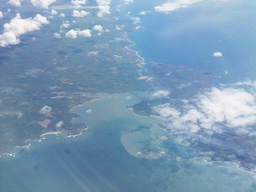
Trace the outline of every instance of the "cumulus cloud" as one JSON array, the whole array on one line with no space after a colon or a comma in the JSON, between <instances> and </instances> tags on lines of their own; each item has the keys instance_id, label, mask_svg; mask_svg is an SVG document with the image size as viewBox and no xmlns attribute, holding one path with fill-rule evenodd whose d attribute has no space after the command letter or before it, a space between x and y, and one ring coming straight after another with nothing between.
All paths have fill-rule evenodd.
<instances>
[{"instance_id":1,"label":"cumulus cloud","mask_svg":"<svg viewBox=\"0 0 256 192\"><path fill-rule=\"evenodd\" d=\"M86 4L87 2L87 0L71 0L71 3L76 7L81 7L81 6Z\"/></svg>"},{"instance_id":2,"label":"cumulus cloud","mask_svg":"<svg viewBox=\"0 0 256 192\"><path fill-rule=\"evenodd\" d=\"M62 13L58 16L61 17L65 17L65 15L66 14Z\"/></svg>"},{"instance_id":3,"label":"cumulus cloud","mask_svg":"<svg viewBox=\"0 0 256 192\"><path fill-rule=\"evenodd\" d=\"M199 95L190 101L192 103L185 102L183 107L179 110L172 106L168 103L163 105L157 105L154 109L159 115L168 121L171 127L177 130L182 131L193 132L191 133L197 132L200 130L204 130L209 131L206 133L222 132L225 127L228 127L237 131L248 128L251 126L256 124L256 103L255 92L252 93L240 88L225 88L219 89L214 87L208 91L203 94ZM224 126L221 128L220 124Z\"/></svg>"},{"instance_id":4,"label":"cumulus cloud","mask_svg":"<svg viewBox=\"0 0 256 192\"><path fill-rule=\"evenodd\" d=\"M88 29L86 29L82 31L76 31L79 36L86 37L91 37L91 31Z\"/></svg>"},{"instance_id":5,"label":"cumulus cloud","mask_svg":"<svg viewBox=\"0 0 256 192\"><path fill-rule=\"evenodd\" d=\"M4 16L2 12L0 10L0 18L4 18L2 17Z\"/></svg>"},{"instance_id":6,"label":"cumulus cloud","mask_svg":"<svg viewBox=\"0 0 256 192\"><path fill-rule=\"evenodd\" d=\"M54 33L54 37L57 38L61 38L60 34L58 33Z\"/></svg>"},{"instance_id":7,"label":"cumulus cloud","mask_svg":"<svg viewBox=\"0 0 256 192\"><path fill-rule=\"evenodd\" d=\"M57 11L53 9L51 11L52 16L53 15L57 15Z\"/></svg>"},{"instance_id":8,"label":"cumulus cloud","mask_svg":"<svg viewBox=\"0 0 256 192\"><path fill-rule=\"evenodd\" d=\"M4 27L3 34L0 35L0 46L3 47L7 46L11 44L12 45L19 44L20 42L20 38L19 40L20 35L25 34L25 33L37 30L40 30L43 24L49 24L49 21L44 17L39 14L37 14L34 18L22 19L19 13L17 13L15 18L14 18L8 23L4 24L3 29Z\"/></svg>"},{"instance_id":9,"label":"cumulus cloud","mask_svg":"<svg viewBox=\"0 0 256 192\"><path fill-rule=\"evenodd\" d=\"M110 14L109 8L111 7L109 6L111 1L112 0L97 0L97 2L99 5L99 10L97 14L98 17L104 17L102 16Z\"/></svg>"},{"instance_id":10,"label":"cumulus cloud","mask_svg":"<svg viewBox=\"0 0 256 192\"><path fill-rule=\"evenodd\" d=\"M90 13L83 10L80 11L80 12L77 10L73 10L73 17L83 17L88 15Z\"/></svg>"},{"instance_id":11,"label":"cumulus cloud","mask_svg":"<svg viewBox=\"0 0 256 192\"><path fill-rule=\"evenodd\" d=\"M157 113L162 117L166 117L164 118L172 116L173 117L178 117L180 114L180 112L174 108L172 106L171 108L169 103L165 103L167 104L160 105L154 108Z\"/></svg>"},{"instance_id":12,"label":"cumulus cloud","mask_svg":"<svg viewBox=\"0 0 256 192\"><path fill-rule=\"evenodd\" d=\"M109 5L101 5L100 7L99 5L99 10L97 14L98 17L103 17L105 15L109 15L110 14L109 7L110 9Z\"/></svg>"},{"instance_id":13,"label":"cumulus cloud","mask_svg":"<svg viewBox=\"0 0 256 192\"><path fill-rule=\"evenodd\" d=\"M15 6L20 7L21 5L21 1L23 0L9 0L8 3Z\"/></svg>"},{"instance_id":14,"label":"cumulus cloud","mask_svg":"<svg viewBox=\"0 0 256 192\"><path fill-rule=\"evenodd\" d=\"M155 11L169 13L177 10L182 8L186 8L190 6L188 5L202 1L203 0L175 0L174 2L168 1L168 2L163 4L159 6L157 6L155 7Z\"/></svg>"},{"instance_id":15,"label":"cumulus cloud","mask_svg":"<svg viewBox=\"0 0 256 192\"><path fill-rule=\"evenodd\" d=\"M151 96L156 97L166 97L171 93L169 91L161 90L160 90L156 92Z\"/></svg>"},{"instance_id":16,"label":"cumulus cloud","mask_svg":"<svg viewBox=\"0 0 256 192\"><path fill-rule=\"evenodd\" d=\"M48 6L56 1L57 0L31 0L31 3L36 7L47 9L48 9Z\"/></svg>"},{"instance_id":17,"label":"cumulus cloud","mask_svg":"<svg viewBox=\"0 0 256 192\"><path fill-rule=\"evenodd\" d=\"M101 32L103 31L103 27L100 25L96 25L92 28L95 30Z\"/></svg>"},{"instance_id":18,"label":"cumulus cloud","mask_svg":"<svg viewBox=\"0 0 256 192\"><path fill-rule=\"evenodd\" d=\"M74 30L72 29L66 33L65 36L68 38L74 39L77 38L77 32Z\"/></svg>"},{"instance_id":19,"label":"cumulus cloud","mask_svg":"<svg viewBox=\"0 0 256 192\"><path fill-rule=\"evenodd\" d=\"M91 31L89 29L81 30L83 31L78 30L74 30L72 29L66 33L65 36L68 38L74 39L78 37L78 36L87 37L91 37Z\"/></svg>"},{"instance_id":20,"label":"cumulus cloud","mask_svg":"<svg viewBox=\"0 0 256 192\"><path fill-rule=\"evenodd\" d=\"M216 57L222 57L223 56L221 52L214 52L213 56Z\"/></svg>"}]
</instances>

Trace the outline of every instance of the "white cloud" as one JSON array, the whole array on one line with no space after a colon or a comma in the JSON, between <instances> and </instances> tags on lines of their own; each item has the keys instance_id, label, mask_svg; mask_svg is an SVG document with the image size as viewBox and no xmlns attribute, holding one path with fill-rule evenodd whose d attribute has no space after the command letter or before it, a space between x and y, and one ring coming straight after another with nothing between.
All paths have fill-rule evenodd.
<instances>
[{"instance_id":1,"label":"white cloud","mask_svg":"<svg viewBox=\"0 0 256 192\"><path fill-rule=\"evenodd\" d=\"M61 38L60 34L58 33L54 33L54 37L57 38Z\"/></svg>"},{"instance_id":2,"label":"white cloud","mask_svg":"<svg viewBox=\"0 0 256 192\"><path fill-rule=\"evenodd\" d=\"M58 16L61 17L65 17L65 15L66 14L62 13Z\"/></svg>"},{"instance_id":3,"label":"white cloud","mask_svg":"<svg viewBox=\"0 0 256 192\"><path fill-rule=\"evenodd\" d=\"M203 94L199 95L194 98L190 100L190 103L186 102L184 104L179 110L176 109L169 104L159 105L153 108L158 114L169 122L170 127L179 131L196 132L201 129L206 131L207 133L222 132L228 127L238 132L245 129L249 129L251 126L256 124L256 91L250 92L240 88L225 88L219 89L214 87L208 91Z\"/></svg>"},{"instance_id":4,"label":"white cloud","mask_svg":"<svg viewBox=\"0 0 256 192\"><path fill-rule=\"evenodd\" d=\"M99 6L99 12L97 14L98 17L103 17L105 15L109 15L110 14L109 7L110 9L109 5L103 5Z\"/></svg>"},{"instance_id":5,"label":"white cloud","mask_svg":"<svg viewBox=\"0 0 256 192\"><path fill-rule=\"evenodd\" d=\"M15 6L20 7L21 5L21 1L23 0L9 0L8 3Z\"/></svg>"},{"instance_id":6,"label":"white cloud","mask_svg":"<svg viewBox=\"0 0 256 192\"><path fill-rule=\"evenodd\" d=\"M136 26L135 29L137 30L139 30L143 27L139 26Z\"/></svg>"},{"instance_id":7,"label":"white cloud","mask_svg":"<svg viewBox=\"0 0 256 192\"><path fill-rule=\"evenodd\" d=\"M125 4L128 4L134 2L133 0L124 0Z\"/></svg>"},{"instance_id":8,"label":"white cloud","mask_svg":"<svg viewBox=\"0 0 256 192\"><path fill-rule=\"evenodd\" d=\"M102 16L110 14L109 8L111 7L109 6L111 2L111 0L97 0L97 2L99 5L99 11L97 15L99 17L104 17Z\"/></svg>"},{"instance_id":9,"label":"white cloud","mask_svg":"<svg viewBox=\"0 0 256 192\"><path fill-rule=\"evenodd\" d=\"M83 10L80 11L80 12L77 10L73 10L73 17L83 17L88 15L90 13Z\"/></svg>"},{"instance_id":10,"label":"white cloud","mask_svg":"<svg viewBox=\"0 0 256 192\"><path fill-rule=\"evenodd\" d=\"M247 80L242 82L240 81L234 84L236 86L244 86L244 85L248 86L252 86L252 87L256 88L256 81L254 81L254 82L250 80Z\"/></svg>"},{"instance_id":11,"label":"white cloud","mask_svg":"<svg viewBox=\"0 0 256 192\"><path fill-rule=\"evenodd\" d=\"M51 11L52 16L53 15L57 15L57 11L53 9Z\"/></svg>"},{"instance_id":12,"label":"white cloud","mask_svg":"<svg viewBox=\"0 0 256 192\"><path fill-rule=\"evenodd\" d=\"M4 26L3 34L0 35L0 46L3 47L7 46L10 44L14 45L15 44L19 44L20 42L19 36L28 32L39 30L42 26L44 24L49 24L49 21L44 17L39 14L37 14L34 18L22 19L19 13L17 13L15 18L14 18L8 23L4 24L3 28Z\"/></svg>"},{"instance_id":13,"label":"white cloud","mask_svg":"<svg viewBox=\"0 0 256 192\"><path fill-rule=\"evenodd\" d=\"M4 17L3 13L0 11L0 19Z\"/></svg>"},{"instance_id":14,"label":"white cloud","mask_svg":"<svg viewBox=\"0 0 256 192\"><path fill-rule=\"evenodd\" d=\"M177 10L182 8L186 8L190 5L194 3L200 2L203 0L175 0L174 2L168 1L168 2L163 4L159 6L157 6L155 7L155 11L169 13Z\"/></svg>"},{"instance_id":15,"label":"white cloud","mask_svg":"<svg viewBox=\"0 0 256 192\"><path fill-rule=\"evenodd\" d=\"M71 3L76 7L81 7L81 6L86 4L87 2L87 0L71 0Z\"/></svg>"},{"instance_id":16,"label":"white cloud","mask_svg":"<svg viewBox=\"0 0 256 192\"><path fill-rule=\"evenodd\" d=\"M70 26L69 21L64 21L66 22L63 21L61 26L59 27L62 28L68 28Z\"/></svg>"},{"instance_id":17,"label":"white cloud","mask_svg":"<svg viewBox=\"0 0 256 192\"><path fill-rule=\"evenodd\" d=\"M160 90L156 92L151 96L156 97L166 97L171 93L168 91Z\"/></svg>"},{"instance_id":18,"label":"white cloud","mask_svg":"<svg viewBox=\"0 0 256 192\"><path fill-rule=\"evenodd\" d=\"M222 57L223 56L221 52L214 52L213 56L216 57Z\"/></svg>"},{"instance_id":19,"label":"white cloud","mask_svg":"<svg viewBox=\"0 0 256 192\"><path fill-rule=\"evenodd\" d=\"M57 0L31 0L31 3L36 7L48 9L48 6L56 1Z\"/></svg>"},{"instance_id":20,"label":"white cloud","mask_svg":"<svg viewBox=\"0 0 256 192\"><path fill-rule=\"evenodd\" d=\"M92 51L90 52L89 52L87 56L94 56L98 55L99 52L97 51Z\"/></svg>"},{"instance_id":21,"label":"white cloud","mask_svg":"<svg viewBox=\"0 0 256 192\"><path fill-rule=\"evenodd\" d=\"M66 33L65 36L68 38L74 39L77 38L77 32L74 30L72 29Z\"/></svg>"},{"instance_id":22,"label":"white cloud","mask_svg":"<svg viewBox=\"0 0 256 192\"><path fill-rule=\"evenodd\" d=\"M168 103L166 104L160 105L154 108L155 111L162 117L166 118L172 116L174 117L178 117L180 114L180 112L174 108L170 107L170 104Z\"/></svg>"},{"instance_id":23,"label":"white cloud","mask_svg":"<svg viewBox=\"0 0 256 192\"><path fill-rule=\"evenodd\" d=\"M39 112L39 114L43 114L48 113L52 111L52 108L46 105L46 106L43 107Z\"/></svg>"},{"instance_id":24,"label":"white cloud","mask_svg":"<svg viewBox=\"0 0 256 192\"><path fill-rule=\"evenodd\" d=\"M131 19L135 22L132 22L136 25L140 23L140 17L131 17Z\"/></svg>"},{"instance_id":25,"label":"white cloud","mask_svg":"<svg viewBox=\"0 0 256 192\"><path fill-rule=\"evenodd\" d=\"M103 31L103 27L100 25L96 25L92 28L95 30L101 32Z\"/></svg>"},{"instance_id":26,"label":"white cloud","mask_svg":"<svg viewBox=\"0 0 256 192\"><path fill-rule=\"evenodd\" d=\"M79 36L86 37L91 37L91 31L88 29L81 31L77 31L77 33Z\"/></svg>"},{"instance_id":27,"label":"white cloud","mask_svg":"<svg viewBox=\"0 0 256 192\"><path fill-rule=\"evenodd\" d=\"M145 14L150 13L150 11L142 11L138 14L141 15L147 15Z\"/></svg>"},{"instance_id":28,"label":"white cloud","mask_svg":"<svg viewBox=\"0 0 256 192\"><path fill-rule=\"evenodd\" d=\"M116 25L116 30L121 31L119 30L123 30L125 26L123 25Z\"/></svg>"},{"instance_id":29,"label":"white cloud","mask_svg":"<svg viewBox=\"0 0 256 192\"><path fill-rule=\"evenodd\" d=\"M111 0L97 0L97 3L100 5L109 5L111 2Z\"/></svg>"},{"instance_id":30,"label":"white cloud","mask_svg":"<svg viewBox=\"0 0 256 192\"><path fill-rule=\"evenodd\" d=\"M61 128L63 126L64 122L63 121L59 121L56 125L56 128Z\"/></svg>"},{"instance_id":31,"label":"white cloud","mask_svg":"<svg viewBox=\"0 0 256 192\"><path fill-rule=\"evenodd\" d=\"M74 39L78 37L77 36L87 37L91 37L91 31L89 29L81 30L83 31L78 30L74 30L72 29L66 33L65 36L68 38Z\"/></svg>"}]
</instances>

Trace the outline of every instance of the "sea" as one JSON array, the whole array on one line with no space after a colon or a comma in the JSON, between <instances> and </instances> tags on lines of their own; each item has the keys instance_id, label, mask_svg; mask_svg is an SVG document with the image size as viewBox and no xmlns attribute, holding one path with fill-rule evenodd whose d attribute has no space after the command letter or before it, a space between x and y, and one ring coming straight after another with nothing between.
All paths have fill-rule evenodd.
<instances>
[{"instance_id":1,"label":"sea","mask_svg":"<svg viewBox=\"0 0 256 192\"><path fill-rule=\"evenodd\" d=\"M125 107L139 102L138 98L130 93L124 93L122 94L102 94L98 95L99 99L86 104L74 107L71 111L81 115L73 121L79 123L86 122L89 128L85 130L79 135L70 137L60 134L52 134L43 136L40 140L34 141L27 141L30 147L25 147L17 152L15 157L11 156L2 158L0 162L1 171L0 175L1 179L0 191L49 192L68 192L73 191L77 192L88 191L117 191L121 192L126 191L176 191L185 192L189 191L194 192L204 191L215 192L237 191L246 192L255 190L254 177L246 172L238 169L236 165L231 163L208 162L194 158L190 158L189 152L178 145L172 144L173 155L167 156L150 156L144 157L140 156L137 150L140 144L148 141L152 137L152 133L140 127L147 126L154 128L154 135L159 137L165 132L159 128L153 126L160 121L158 118L142 117L138 116L130 109ZM149 143L151 149L157 143Z\"/></svg>"},{"instance_id":2,"label":"sea","mask_svg":"<svg viewBox=\"0 0 256 192\"><path fill-rule=\"evenodd\" d=\"M254 51L256 47L256 39L255 32L256 22L253 16L256 10L253 1L246 2L238 1L234 2L220 1L213 2L211 1L205 1L201 2L199 7L196 3L187 9L182 9L166 14L153 11L152 6L160 5L161 1L158 2L150 1L151 3L139 1L134 3L131 7L127 6L123 12L130 12L131 17L140 17L143 30L138 31L128 35L128 38L137 44L131 48L135 50L147 61L151 61L159 63L167 63L177 65L184 65L194 69L202 69L219 76L220 80L215 83L228 83L247 80L248 79L254 81L256 69ZM221 52L223 57L213 57L214 52ZM146 11L146 15L140 15L142 9ZM132 8L136 5L136 9Z\"/></svg>"},{"instance_id":3,"label":"sea","mask_svg":"<svg viewBox=\"0 0 256 192\"><path fill-rule=\"evenodd\" d=\"M194 153L187 148L171 142L168 145L173 152L166 155L166 146L161 146L160 139L151 140L162 137L166 132L157 125L162 122L158 117L150 116L140 116L127 106L132 106L141 101L140 97L145 97L145 93L136 92L136 94L130 92L126 93L107 94L103 93L97 95L97 99L75 107L71 111L79 115L73 122L83 123L88 126L80 135L68 136L58 133L46 135L35 141L29 140L26 146L16 147L11 155L0 157L0 192L92 192L97 191L108 192L141 192L149 191L156 192L168 191L183 192L251 192L256 191L255 175L249 171L238 168L237 164L229 162L208 161L198 158L194 158ZM187 13L184 9L177 13L166 14L154 12L153 6L159 5L159 2L139 2L135 2L120 8L121 11L126 12L132 17L141 17L142 30L127 34L128 39L137 44L130 48L134 50L147 62L168 63L175 65L185 65L192 69L201 69L218 76L219 80L215 83L231 83L248 79L255 80L256 67L255 62L256 38L255 34L256 21L252 15L255 8L247 4L231 4L227 12L224 12L227 1L215 4L205 3L204 9L200 10L202 14L196 15L198 8L194 7ZM154 153L142 156L141 145L144 151L153 150ZM202 18L204 11L211 11L211 15L207 18ZM223 57L213 57L214 52L222 52ZM246 9L247 13L242 18L238 15ZM138 15L142 10L148 11L147 15ZM240 10L238 14L232 15L234 10ZM224 19L220 19L220 14Z\"/></svg>"}]
</instances>

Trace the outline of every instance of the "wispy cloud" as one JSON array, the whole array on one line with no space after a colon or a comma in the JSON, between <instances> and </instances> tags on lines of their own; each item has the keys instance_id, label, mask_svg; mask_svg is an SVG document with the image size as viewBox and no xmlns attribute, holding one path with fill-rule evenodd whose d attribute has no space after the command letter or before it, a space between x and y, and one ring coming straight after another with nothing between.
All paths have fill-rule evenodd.
<instances>
[{"instance_id":1,"label":"wispy cloud","mask_svg":"<svg viewBox=\"0 0 256 192\"><path fill-rule=\"evenodd\" d=\"M69 21L63 21L60 27L60 29L65 28L69 28L70 24L69 25Z\"/></svg>"},{"instance_id":2,"label":"wispy cloud","mask_svg":"<svg viewBox=\"0 0 256 192\"><path fill-rule=\"evenodd\" d=\"M124 0L125 4L129 4L135 2L132 0Z\"/></svg>"},{"instance_id":3,"label":"wispy cloud","mask_svg":"<svg viewBox=\"0 0 256 192\"><path fill-rule=\"evenodd\" d=\"M151 96L156 97L166 97L171 93L169 91L161 90L158 91L152 94L154 95Z\"/></svg>"},{"instance_id":4,"label":"wispy cloud","mask_svg":"<svg viewBox=\"0 0 256 192\"><path fill-rule=\"evenodd\" d=\"M134 24L136 25L140 23L141 21L140 22L140 17L131 17L131 19L132 19Z\"/></svg>"},{"instance_id":5,"label":"wispy cloud","mask_svg":"<svg viewBox=\"0 0 256 192\"><path fill-rule=\"evenodd\" d=\"M175 11L182 8L186 8L195 3L203 1L201 0L175 0L174 2L168 1L168 2L163 4L159 6L157 6L155 7L155 11L161 12L168 13Z\"/></svg>"},{"instance_id":6,"label":"wispy cloud","mask_svg":"<svg viewBox=\"0 0 256 192\"><path fill-rule=\"evenodd\" d=\"M141 15L147 15L145 14L152 12L150 10L148 11L142 11L138 14Z\"/></svg>"}]
</instances>

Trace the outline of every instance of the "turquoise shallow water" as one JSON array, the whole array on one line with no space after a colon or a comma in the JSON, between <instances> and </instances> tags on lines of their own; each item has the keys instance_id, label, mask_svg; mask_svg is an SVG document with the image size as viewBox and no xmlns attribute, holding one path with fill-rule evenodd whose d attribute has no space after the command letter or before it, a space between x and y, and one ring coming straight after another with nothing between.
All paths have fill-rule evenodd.
<instances>
[{"instance_id":1,"label":"turquoise shallow water","mask_svg":"<svg viewBox=\"0 0 256 192\"><path fill-rule=\"evenodd\" d=\"M177 158L176 154L172 155L163 155L159 157L158 153L150 158L140 158L128 153L131 146L123 145L122 140L122 135L134 133L134 128L142 125L146 122L155 122L154 118L151 118L146 121L138 121L138 117L127 108L125 110L125 105L138 101L132 94L122 94L118 95L108 95L101 100L95 101L86 105L77 107L73 109L82 116L74 121L83 121L89 124L89 129L85 130L82 135L74 138L66 138L62 135L48 135L40 142L33 141L31 148L20 152L16 158L10 157L10 160L1 160L0 163L1 170L0 175L0 191L42 192L45 191L49 192L80 191L167 191L201 192L199 191L220 192L233 191L246 192L255 190L255 186L253 177L246 173L237 169L235 165L222 163L209 163L199 160ZM103 100L105 104L102 107L101 114L104 118L100 121L95 118L100 114L98 108ZM104 108L108 106L112 106L116 107L116 112L109 108ZM121 108L123 112L119 116L115 116ZM135 133L135 141L141 140L141 138L137 138ZM152 143L150 146L146 145L149 149L154 147ZM91 109L91 113L88 113L87 109ZM140 145L136 145L140 150Z\"/></svg>"}]
</instances>

